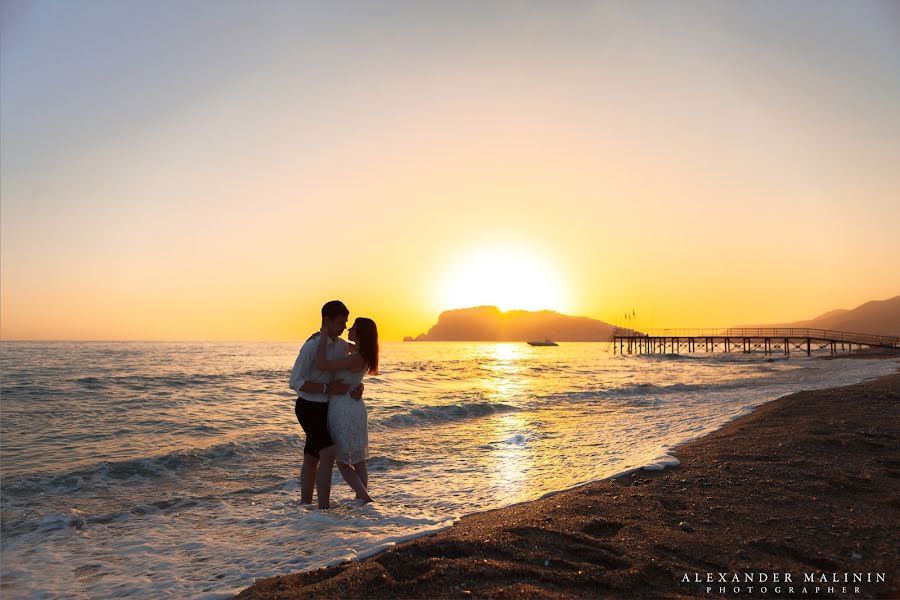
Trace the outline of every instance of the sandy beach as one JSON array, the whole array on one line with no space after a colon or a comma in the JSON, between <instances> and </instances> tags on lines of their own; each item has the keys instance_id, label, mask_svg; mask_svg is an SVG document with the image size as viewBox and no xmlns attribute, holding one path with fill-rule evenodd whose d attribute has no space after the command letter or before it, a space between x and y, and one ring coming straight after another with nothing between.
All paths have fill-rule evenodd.
<instances>
[{"instance_id":1,"label":"sandy beach","mask_svg":"<svg viewBox=\"0 0 900 600\"><path fill-rule=\"evenodd\" d=\"M728 597L817 597L900 598L898 563L900 508L900 410L900 373L848 387L796 393L766 404L714 433L676 448L681 466L660 471L638 471L613 480L598 482L535 501L465 517L448 531L400 545L366 560L305 573L262 579L236 597L243 599L308 598L439 598Z\"/></svg>"}]
</instances>

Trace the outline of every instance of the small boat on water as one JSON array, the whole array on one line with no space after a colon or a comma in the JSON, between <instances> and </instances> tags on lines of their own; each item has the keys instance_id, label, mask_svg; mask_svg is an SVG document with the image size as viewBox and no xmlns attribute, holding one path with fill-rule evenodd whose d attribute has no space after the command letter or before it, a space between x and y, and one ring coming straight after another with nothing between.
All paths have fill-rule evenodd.
<instances>
[{"instance_id":1,"label":"small boat on water","mask_svg":"<svg viewBox=\"0 0 900 600\"><path fill-rule=\"evenodd\" d=\"M528 341L527 343L531 346L558 346L558 344L548 339L543 340L545 341Z\"/></svg>"}]
</instances>

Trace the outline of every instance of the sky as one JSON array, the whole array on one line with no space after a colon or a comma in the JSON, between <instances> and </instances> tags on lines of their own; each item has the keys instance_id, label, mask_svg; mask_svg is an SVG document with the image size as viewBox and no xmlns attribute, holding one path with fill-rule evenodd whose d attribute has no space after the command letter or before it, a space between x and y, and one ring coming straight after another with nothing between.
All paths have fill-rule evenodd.
<instances>
[{"instance_id":1,"label":"sky","mask_svg":"<svg viewBox=\"0 0 900 600\"><path fill-rule=\"evenodd\" d=\"M376 319L384 340L425 332L443 310L475 305L554 310L616 322L625 311L635 311L638 327L710 327L798 320L900 294L900 5L890 1L677 2L377 1L358 2L81 0L6 0L0 14L0 339L299 340L318 327L320 306L332 298L344 299L352 315Z\"/></svg>"}]
</instances>

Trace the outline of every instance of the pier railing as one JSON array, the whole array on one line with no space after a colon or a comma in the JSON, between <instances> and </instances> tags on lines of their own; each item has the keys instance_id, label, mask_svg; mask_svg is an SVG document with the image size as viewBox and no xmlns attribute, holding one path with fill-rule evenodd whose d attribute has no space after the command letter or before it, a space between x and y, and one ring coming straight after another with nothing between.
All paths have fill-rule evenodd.
<instances>
[{"instance_id":1,"label":"pier railing","mask_svg":"<svg viewBox=\"0 0 900 600\"><path fill-rule=\"evenodd\" d=\"M781 339L809 339L826 342L846 343L879 347L900 348L900 336L887 336L822 329L800 328L689 328L655 329L640 331L618 328L614 332L614 338L634 339L639 338L758 338Z\"/></svg>"}]
</instances>

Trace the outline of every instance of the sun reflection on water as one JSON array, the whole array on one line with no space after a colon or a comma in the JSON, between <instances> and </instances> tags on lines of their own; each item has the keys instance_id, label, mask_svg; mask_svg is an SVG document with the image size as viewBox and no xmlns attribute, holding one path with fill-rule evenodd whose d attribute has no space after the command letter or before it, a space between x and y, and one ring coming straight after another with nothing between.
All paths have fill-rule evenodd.
<instances>
[{"instance_id":1,"label":"sun reflection on water","mask_svg":"<svg viewBox=\"0 0 900 600\"><path fill-rule=\"evenodd\" d=\"M518 344L506 343L498 343L486 351L485 356L486 362L482 365L482 369L487 372L483 387L488 398L494 402L507 402L517 397L527 382L521 375L524 368L521 361L523 354Z\"/></svg>"},{"instance_id":2,"label":"sun reflection on water","mask_svg":"<svg viewBox=\"0 0 900 600\"><path fill-rule=\"evenodd\" d=\"M496 416L491 422L491 436L495 440L490 446L492 454L488 458L490 486L509 498L518 500L527 496L529 488L528 475L533 466L532 446L530 433L534 424L520 412L507 412ZM522 376L524 353L521 344L497 343L487 352L489 361L485 366L490 374L485 388L492 402L515 405L519 403L523 389L527 388L528 381Z\"/></svg>"},{"instance_id":3,"label":"sun reflection on water","mask_svg":"<svg viewBox=\"0 0 900 600\"><path fill-rule=\"evenodd\" d=\"M517 413L507 413L496 417L494 431L498 441L492 444L492 455L489 460L492 467L490 474L492 488L503 493L507 497L516 501L527 496L529 489L527 474L533 469L533 460L528 421Z\"/></svg>"}]
</instances>

